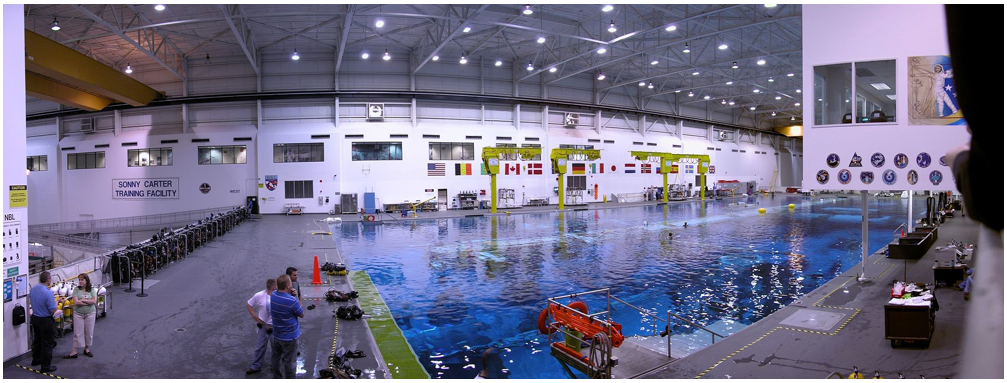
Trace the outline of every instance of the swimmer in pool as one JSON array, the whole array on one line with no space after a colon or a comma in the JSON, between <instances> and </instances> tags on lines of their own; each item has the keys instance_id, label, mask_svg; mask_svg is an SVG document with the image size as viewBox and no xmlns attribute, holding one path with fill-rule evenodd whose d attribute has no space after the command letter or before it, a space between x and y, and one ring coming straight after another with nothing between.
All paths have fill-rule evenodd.
<instances>
[{"instance_id":1,"label":"swimmer in pool","mask_svg":"<svg viewBox=\"0 0 1007 383\"><path fill-rule=\"evenodd\" d=\"M685 222L683 226L683 227L687 228L688 226L688 222Z\"/></svg>"}]
</instances>

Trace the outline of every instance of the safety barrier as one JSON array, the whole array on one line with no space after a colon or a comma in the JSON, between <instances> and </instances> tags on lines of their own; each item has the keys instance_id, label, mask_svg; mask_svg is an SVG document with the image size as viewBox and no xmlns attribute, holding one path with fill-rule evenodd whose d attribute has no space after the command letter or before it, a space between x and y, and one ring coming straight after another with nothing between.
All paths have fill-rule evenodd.
<instances>
[{"instance_id":1,"label":"safety barrier","mask_svg":"<svg viewBox=\"0 0 1007 383\"><path fill-rule=\"evenodd\" d=\"M141 216L67 222L46 224L29 225L29 233L44 232L57 232L84 231L113 228L133 228L145 226L170 226L177 223L197 221L211 214L222 214L236 209L247 208L243 204L231 206L170 213Z\"/></svg>"}]
</instances>

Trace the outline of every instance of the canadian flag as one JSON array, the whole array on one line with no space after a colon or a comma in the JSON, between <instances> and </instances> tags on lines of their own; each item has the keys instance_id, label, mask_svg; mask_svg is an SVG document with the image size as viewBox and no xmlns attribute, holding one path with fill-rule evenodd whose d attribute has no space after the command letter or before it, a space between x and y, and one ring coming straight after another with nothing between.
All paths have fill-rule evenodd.
<instances>
[{"instance_id":1,"label":"canadian flag","mask_svg":"<svg viewBox=\"0 0 1007 383\"><path fill-rule=\"evenodd\" d=\"M520 165L521 164L505 164L505 175L510 175L512 172L516 175L520 175L521 170Z\"/></svg>"}]
</instances>

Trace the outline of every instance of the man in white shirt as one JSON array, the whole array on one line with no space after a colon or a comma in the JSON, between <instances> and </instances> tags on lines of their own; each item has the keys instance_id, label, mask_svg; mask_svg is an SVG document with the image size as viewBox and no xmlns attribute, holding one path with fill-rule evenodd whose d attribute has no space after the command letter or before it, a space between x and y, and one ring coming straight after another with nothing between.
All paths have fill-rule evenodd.
<instances>
[{"instance_id":1,"label":"man in white shirt","mask_svg":"<svg viewBox=\"0 0 1007 383\"><path fill-rule=\"evenodd\" d=\"M272 332L272 320L270 312L270 295L277 289L276 279L268 279L266 285L266 289L255 294L246 304L248 311L257 324L258 329L257 334L256 348L254 353L253 362L245 374L249 375L260 372L266 351L266 348Z\"/></svg>"}]
</instances>

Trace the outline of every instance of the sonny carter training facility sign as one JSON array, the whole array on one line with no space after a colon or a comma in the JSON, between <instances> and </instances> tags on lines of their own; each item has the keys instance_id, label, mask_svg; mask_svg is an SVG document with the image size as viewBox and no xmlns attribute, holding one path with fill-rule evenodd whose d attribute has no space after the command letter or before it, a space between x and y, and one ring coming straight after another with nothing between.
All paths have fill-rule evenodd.
<instances>
[{"instance_id":1,"label":"sonny carter training facility sign","mask_svg":"<svg viewBox=\"0 0 1007 383\"><path fill-rule=\"evenodd\" d=\"M178 178L155 178L151 179L112 179L113 186L112 190L114 199L178 199Z\"/></svg>"}]
</instances>

